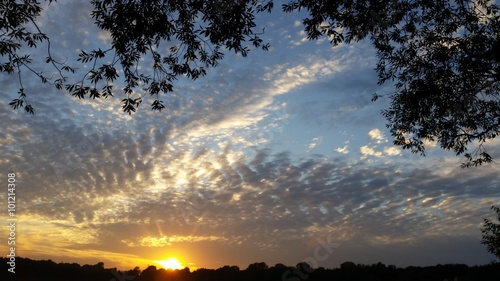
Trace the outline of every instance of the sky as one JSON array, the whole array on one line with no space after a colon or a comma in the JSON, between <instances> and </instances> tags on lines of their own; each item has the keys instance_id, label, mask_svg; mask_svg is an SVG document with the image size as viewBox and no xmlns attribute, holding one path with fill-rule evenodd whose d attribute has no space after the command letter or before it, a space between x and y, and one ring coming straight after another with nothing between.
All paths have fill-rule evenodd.
<instances>
[{"instance_id":1,"label":"sky","mask_svg":"<svg viewBox=\"0 0 500 281\"><path fill-rule=\"evenodd\" d=\"M163 97L166 107L162 112L151 112L145 102L133 116L121 112L121 93L108 100L79 100L40 82L37 78L24 72L24 87L35 110L35 116L10 109L8 102L17 97L18 83L16 76L0 75L0 142L2 181L7 182L7 173L16 173L16 255L23 257L84 264L104 262L105 266L130 269L138 265L142 269L172 257L192 269L236 265L243 269L253 262L292 265L305 261L314 267L336 268L346 261L367 264L380 262L403 267L456 263L475 265L488 263L495 259L480 242L483 218L494 216L489 206L499 203L500 141L487 143L487 149L496 161L480 168L460 169L463 159L429 144L426 158L394 147L381 112L390 102L385 98L371 102L373 93L383 94L395 91L390 84L378 85L375 71L376 55L368 41L332 48L327 40L307 41L301 25L302 14L282 14L278 4L272 15L258 15L258 25L266 28L262 38L271 44L270 51L252 50L246 59L229 52L217 68L209 68L208 75L195 81L183 78L176 81L174 92ZM92 25L90 1L54 2L42 15L37 23L52 39L52 52L60 59L76 65L78 50L102 47L109 43L109 36ZM2 227L0 234L0 253L8 254L8 227ZM32 56L46 57L45 46L40 46ZM7 210L1 207L0 221L7 225ZM7 192L6 188L0 194L2 207L7 205ZM33 67L48 68L43 62Z\"/></svg>"}]
</instances>

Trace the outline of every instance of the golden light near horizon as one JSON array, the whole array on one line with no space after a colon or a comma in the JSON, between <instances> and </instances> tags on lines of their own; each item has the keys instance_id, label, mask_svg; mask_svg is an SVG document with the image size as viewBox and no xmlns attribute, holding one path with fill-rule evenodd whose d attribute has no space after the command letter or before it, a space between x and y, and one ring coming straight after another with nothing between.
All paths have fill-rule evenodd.
<instances>
[{"instance_id":1,"label":"golden light near horizon","mask_svg":"<svg viewBox=\"0 0 500 281\"><path fill-rule=\"evenodd\" d=\"M183 269L184 267L176 258L172 257L165 260L155 260L154 262L162 266L163 268L168 269L176 270L177 269Z\"/></svg>"}]
</instances>

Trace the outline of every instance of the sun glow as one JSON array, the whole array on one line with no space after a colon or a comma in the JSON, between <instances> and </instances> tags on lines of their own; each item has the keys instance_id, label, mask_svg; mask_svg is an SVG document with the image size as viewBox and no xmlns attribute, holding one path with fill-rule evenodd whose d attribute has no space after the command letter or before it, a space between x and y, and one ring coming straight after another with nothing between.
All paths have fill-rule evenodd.
<instances>
[{"instance_id":1,"label":"sun glow","mask_svg":"<svg viewBox=\"0 0 500 281\"><path fill-rule=\"evenodd\" d=\"M171 258L164 260L159 260L153 261L161 265L163 268L168 269L176 270L177 269L183 269L184 267L177 259L172 257L173 258Z\"/></svg>"}]
</instances>

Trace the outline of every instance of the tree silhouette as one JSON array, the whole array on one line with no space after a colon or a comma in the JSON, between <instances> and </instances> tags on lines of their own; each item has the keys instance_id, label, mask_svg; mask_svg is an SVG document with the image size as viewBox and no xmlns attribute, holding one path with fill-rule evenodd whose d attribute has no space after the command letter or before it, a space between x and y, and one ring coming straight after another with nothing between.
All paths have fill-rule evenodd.
<instances>
[{"instance_id":1,"label":"tree silhouette","mask_svg":"<svg viewBox=\"0 0 500 281\"><path fill-rule=\"evenodd\" d=\"M254 31L256 12L270 11L273 3L254 0L222 0L218 1L184 0L165 1L161 0L137 1L111 0L102 1L94 0L90 1L93 6L92 17L99 28L110 32L112 40L111 48L79 52L78 62L92 64L92 68L77 83L68 83L67 72L75 73L75 69L55 60L50 52L50 40L37 25L36 19L41 13L41 4L35 1L20 2L1 0L0 9L4 15L0 20L0 56L8 61L0 64L0 72L18 73L20 86L19 97L9 104L15 109L22 108L33 115L33 107L29 104L22 84L21 69L25 68L39 76L43 83L53 83L58 90L65 88L74 96L80 98L106 98L112 96L115 90L112 82L120 76L117 67L121 67L125 84L123 89L126 98L122 99L122 109L130 115L142 102L141 96L134 92L143 87L152 99L151 109L161 111L164 107L159 95L173 91L173 82L179 76L186 76L195 79L206 74L206 68L217 66L224 55L222 48L247 56L251 46L264 49L269 48L259 37L259 33ZM58 78L53 80L47 76L30 68L31 59L28 55L22 56L18 53L21 46L36 47L39 42L47 42L49 46L46 62L51 64L56 70ZM153 62L153 66L142 71L139 64L143 57L149 57ZM38 32L31 32L25 27L29 25L34 26ZM103 63L105 57L110 59L110 63ZM166 53L158 51L168 49Z\"/></svg>"},{"instance_id":2,"label":"tree silhouette","mask_svg":"<svg viewBox=\"0 0 500 281\"><path fill-rule=\"evenodd\" d=\"M341 1L292 0L281 7L286 12L305 10L310 14L303 21L305 32L311 41L326 36L334 46L366 39L372 42L379 59L376 67L380 84L394 80L395 92L389 95L391 106L382 112L396 144L415 153L425 154L425 141L435 141L444 149L466 157L463 167L475 166L492 161L483 144L500 134L500 71L499 6L493 1L482 0L430 1L383 0ZM273 0L174 0L170 1L108 0L104 1L92 0L93 9L92 16L97 26L111 34L112 42L109 48L80 52L78 61L93 66L78 83L70 83L68 77L75 69L53 58L50 52L50 40L35 23L41 11L40 3L33 1L4 1L0 2L0 55L3 60L0 64L0 72L19 75L19 96L9 104L15 109L22 108L34 114L22 84L21 68L31 70L45 83L51 83L58 89L65 89L78 98L108 98L116 92L113 83L122 72L124 81L122 108L128 114L135 112L143 98L136 91L142 87L149 95L152 110L162 110L164 106L159 94L172 92L176 77L185 76L195 79L205 75L208 68L217 66L224 55L223 48L247 56L251 46L264 49L269 48L259 36L263 29L256 26L255 15L260 12L273 10ZM29 55L22 55L18 52L22 46L35 47L41 42L48 42L47 61L55 68L56 79L29 68L32 60ZM138 67L145 56L153 62L152 67ZM32 32L27 29L29 24L37 31ZM471 145L475 147L470 153L467 148ZM374 94L374 100L381 96Z\"/></svg>"},{"instance_id":3,"label":"tree silhouette","mask_svg":"<svg viewBox=\"0 0 500 281\"><path fill-rule=\"evenodd\" d=\"M500 223L495 223L489 219L485 218L483 228L481 229L482 233L482 237L481 244L487 245L487 250L498 258L500 259ZM500 207L492 206L491 209L496 213L497 221L500 221Z\"/></svg>"},{"instance_id":4,"label":"tree silhouette","mask_svg":"<svg viewBox=\"0 0 500 281\"><path fill-rule=\"evenodd\" d=\"M249 265L246 270L249 271L255 271L255 272L267 270L270 267L264 262L257 262Z\"/></svg>"},{"instance_id":5,"label":"tree silhouette","mask_svg":"<svg viewBox=\"0 0 500 281\"><path fill-rule=\"evenodd\" d=\"M482 144L500 134L500 40L498 35L500 29L499 6L492 1L403 1L393 0L371 1L354 1L350 0L330 1L296 0L284 6L286 12L304 9L309 11L310 17L303 20L308 37L313 40L327 35L333 45L368 39L374 44L379 60L376 67L380 82L395 81L396 92L390 95L391 106L383 112L394 140L394 144L417 153L425 154L425 141L436 141L443 149L453 151L458 155L463 154L467 160L461 167L476 166L492 160ZM476 149L471 153L466 152L468 143L476 143Z\"/></svg>"},{"instance_id":6,"label":"tree silhouette","mask_svg":"<svg viewBox=\"0 0 500 281\"><path fill-rule=\"evenodd\" d=\"M229 280L248 280L271 281L281 280L320 281L328 280L345 281L351 280L360 281L396 281L403 280L424 281L467 280L497 281L500 277L500 263L495 263L471 267L459 264L422 267L416 267L398 268L380 263L369 265L346 262L339 268L332 269L318 268L302 278L297 275L296 277L283 279L283 273L296 268L278 264L272 267L263 267L259 265L255 268L258 263L251 264L250 269L242 270L233 266L225 266L216 270L200 268L192 272L188 269L172 270L158 269L154 266L150 266L141 272L137 267L133 270L122 272L104 267L104 264L88 265L83 265L63 263L58 264L50 260L34 260L18 257L16 259L16 271L15 276L7 271L7 258L0 257L0 280L39 280L64 281L68 280L83 281L93 280L98 281L120 280L139 281L206 281Z\"/></svg>"}]
</instances>

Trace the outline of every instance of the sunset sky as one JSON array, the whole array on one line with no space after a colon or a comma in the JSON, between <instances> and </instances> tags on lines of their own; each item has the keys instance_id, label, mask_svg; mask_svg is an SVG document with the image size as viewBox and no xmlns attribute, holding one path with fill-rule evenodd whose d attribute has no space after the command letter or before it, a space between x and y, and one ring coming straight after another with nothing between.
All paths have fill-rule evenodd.
<instances>
[{"instance_id":1,"label":"sunset sky","mask_svg":"<svg viewBox=\"0 0 500 281\"><path fill-rule=\"evenodd\" d=\"M380 262L404 267L452 263L485 264L495 259L480 242L483 218L492 216L491 205L500 203L500 140L488 143L487 149L496 161L480 168L460 169L463 158L428 144L427 157L421 157L393 146L380 111L388 106L387 98L371 102L372 93L386 94L395 91L390 84L378 85L374 67L377 60L369 41L332 48L327 40L307 41L300 23L305 14L283 14L278 0L273 14L258 15L259 27L265 27L264 39L272 45L269 51L252 50L246 59L228 52L218 68L209 69L207 76L194 81L182 78L178 80L173 93L163 97L166 107L162 112L150 112L148 99L132 117L122 112L119 93L107 100L78 100L67 93L39 83L39 79L25 72L24 87L36 112L34 116L12 110L7 104L17 96L18 84L17 76L0 75L0 167L2 182L7 183L7 173L16 172L17 256L83 264L104 262L105 266L123 269L159 264L154 262L174 257L190 268L216 268L226 265L236 265L243 269L253 262L292 265L305 261L333 269L345 261L370 264ZM39 25L52 39L53 55L81 68L76 61L79 49L105 48L110 38L92 25L90 0L55 2L41 17ZM8 227L1 227L0 252L7 256ZM48 68L44 63L46 45L35 49L42 63L34 65L39 69ZM5 183L0 198L3 206L7 206L7 191ZM2 206L0 216L3 225L8 225L6 208Z\"/></svg>"}]
</instances>

